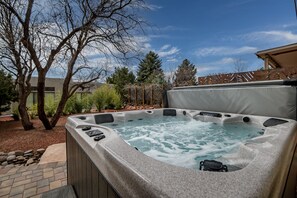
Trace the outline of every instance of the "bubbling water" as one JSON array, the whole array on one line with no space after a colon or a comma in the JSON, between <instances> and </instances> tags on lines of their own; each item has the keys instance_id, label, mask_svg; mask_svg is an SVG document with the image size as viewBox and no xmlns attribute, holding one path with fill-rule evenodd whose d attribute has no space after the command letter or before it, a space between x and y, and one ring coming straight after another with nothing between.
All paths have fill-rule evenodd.
<instances>
[{"instance_id":1,"label":"bubbling water","mask_svg":"<svg viewBox=\"0 0 297 198\"><path fill-rule=\"evenodd\" d=\"M127 143L136 148L141 152L148 156L160 161L174 165L189 168L198 169L199 167L200 161L207 159L216 159L227 153L235 152L241 142L242 144L249 139L259 136L263 133L263 129L244 123L232 123L220 124L200 121L186 117L175 117L167 116L165 117L153 118L119 123L115 126L114 124L104 124L104 125L114 129Z\"/></svg>"}]
</instances>

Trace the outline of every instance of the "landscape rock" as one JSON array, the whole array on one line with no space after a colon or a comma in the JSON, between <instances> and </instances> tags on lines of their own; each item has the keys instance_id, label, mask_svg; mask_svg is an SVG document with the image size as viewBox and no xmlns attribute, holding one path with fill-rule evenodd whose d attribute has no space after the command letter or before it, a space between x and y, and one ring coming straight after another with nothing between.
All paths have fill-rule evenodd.
<instances>
[{"instance_id":1,"label":"landscape rock","mask_svg":"<svg viewBox=\"0 0 297 198\"><path fill-rule=\"evenodd\" d=\"M11 152L9 152L8 155L9 156L15 155L15 152L13 151Z\"/></svg>"},{"instance_id":2,"label":"landscape rock","mask_svg":"<svg viewBox=\"0 0 297 198\"><path fill-rule=\"evenodd\" d=\"M41 157L45 151L45 149L41 148L35 152L32 150L28 150L24 152L20 150L13 151L8 153L0 152L0 169L2 166L2 168L18 166L26 166L35 164L39 163Z\"/></svg>"},{"instance_id":3,"label":"landscape rock","mask_svg":"<svg viewBox=\"0 0 297 198\"><path fill-rule=\"evenodd\" d=\"M45 152L45 149L41 148L36 150L37 154L41 155L42 154Z\"/></svg>"},{"instance_id":4,"label":"landscape rock","mask_svg":"<svg viewBox=\"0 0 297 198\"><path fill-rule=\"evenodd\" d=\"M14 155L8 155L7 160L9 162L11 162L16 159L16 156Z\"/></svg>"},{"instance_id":5,"label":"landscape rock","mask_svg":"<svg viewBox=\"0 0 297 198\"><path fill-rule=\"evenodd\" d=\"M4 167L6 168L11 168L15 167L13 164L9 164Z\"/></svg>"},{"instance_id":6,"label":"landscape rock","mask_svg":"<svg viewBox=\"0 0 297 198\"><path fill-rule=\"evenodd\" d=\"M23 163L23 161L18 161L14 162L15 165L19 165Z\"/></svg>"},{"instance_id":7,"label":"landscape rock","mask_svg":"<svg viewBox=\"0 0 297 198\"><path fill-rule=\"evenodd\" d=\"M21 156L17 156L16 159L18 161L25 161L26 160L25 157Z\"/></svg>"},{"instance_id":8,"label":"landscape rock","mask_svg":"<svg viewBox=\"0 0 297 198\"><path fill-rule=\"evenodd\" d=\"M18 151L15 151L15 155L18 156L23 156L24 154L24 152L20 150L16 150Z\"/></svg>"},{"instance_id":9,"label":"landscape rock","mask_svg":"<svg viewBox=\"0 0 297 198\"><path fill-rule=\"evenodd\" d=\"M31 158L27 161L26 166L27 166L34 163L34 162L33 158Z\"/></svg>"},{"instance_id":10,"label":"landscape rock","mask_svg":"<svg viewBox=\"0 0 297 198\"><path fill-rule=\"evenodd\" d=\"M24 154L24 157L32 157L33 155L33 153L28 153Z\"/></svg>"},{"instance_id":11,"label":"landscape rock","mask_svg":"<svg viewBox=\"0 0 297 198\"><path fill-rule=\"evenodd\" d=\"M7 157L5 156L0 156L0 163L1 163L7 160Z\"/></svg>"},{"instance_id":12,"label":"landscape rock","mask_svg":"<svg viewBox=\"0 0 297 198\"><path fill-rule=\"evenodd\" d=\"M24 152L24 155L31 153L32 155L33 151L34 150L28 150Z\"/></svg>"}]
</instances>

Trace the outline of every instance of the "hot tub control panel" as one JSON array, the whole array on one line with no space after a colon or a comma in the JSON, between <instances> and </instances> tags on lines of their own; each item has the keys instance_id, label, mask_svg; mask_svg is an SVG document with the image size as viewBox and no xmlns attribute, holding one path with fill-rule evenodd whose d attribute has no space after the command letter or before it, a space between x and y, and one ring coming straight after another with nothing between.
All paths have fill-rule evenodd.
<instances>
[{"instance_id":1,"label":"hot tub control panel","mask_svg":"<svg viewBox=\"0 0 297 198\"><path fill-rule=\"evenodd\" d=\"M84 132L90 137L94 137L94 141L100 141L100 140L105 138L105 136L103 132L98 129L93 129L92 131L90 126L85 126L87 127L83 127L82 130L87 132Z\"/></svg>"},{"instance_id":2,"label":"hot tub control panel","mask_svg":"<svg viewBox=\"0 0 297 198\"><path fill-rule=\"evenodd\" d=\"M86 133L89 137L93 137L98 135L102 135L103 133L103 132L97 129L92 130L86 132Z\"/></svg>"},{"instance_id":3,"label":"hot tub control panel","mask_svg":"<svg viewBox=\"0 0 297 198\"><path fill-rule=\"evenodd\" d=\"M94 141L100 141L100 140L105 138L105 135L102 134L94 137Z\"/></svg>"}]
</instances>

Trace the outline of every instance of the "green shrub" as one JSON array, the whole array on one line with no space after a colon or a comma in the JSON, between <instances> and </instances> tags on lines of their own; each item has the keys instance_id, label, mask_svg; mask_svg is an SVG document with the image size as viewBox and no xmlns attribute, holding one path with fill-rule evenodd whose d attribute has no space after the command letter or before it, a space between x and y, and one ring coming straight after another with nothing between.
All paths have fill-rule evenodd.
<instances>
[{"instance_id":1,"label":"green shrub","mask_svg":"<svg viewBox=\"0 0 297 198\"><path fill-rule=\"evenodd\" d=\"M74 95L72 96L68 99L64 108L64 113L67 114L72 114L81 113L83 108L83 105L82 100L78 99L76 95Z\"/></svg>"},{"instance_id":2,"label":"green shrub","mask_svg":"<svg viewBox=\"0 0 297 198\"><path fill-rule=\"evenodd\" d=\"M106 94L108 90L103 86L99 87L101 88L96 89L94 93L93 94L93 100L96 107L99 112L101 112L101 111L106 103Z\"/></svg>"},{"instance_id":3,"label":"green shrub","mask_svg":"<svg viewBox=\"0 0 297 198\"><path fill-rule=\"evenodd\" d=\"M58 103L57 99L56 101L54 95L47 95L45 98L45 105L44 109L46 114L48 117L52 117L55 113L57 108Z\"/></svg>"},{"instance_id":4,"label":"green shrub","mask_svg":"<svg viewBox=\"0 0 297 198\"><path fill-rule=\"evenodd\" d=\"M117 109L121 108L121 101L120 96L112 86L106 85L102 85L101 87L96 90L95 91L93 94L93 100L96 107L99 112L101 112L102 109L108 108Z\"/></svg>"},{"instance_id":5,"label":"green shrub","mask_svg":"<svg viewBox=\"0 0 297 198\"><path fill-rule=\"evenodd\" d=\"M82 113L83 107L83 105L82 100L76 98L75 103L74 101L74 106L73 107L74 113Z\"/></svg>"},{"instance_id":6,"label":"green shrub","mask_svg":"<svg viewBox=\"0 0 297 198\"><path fill-rule=\"evenodd\" d=\"M37 104L33 104L35 105L31 105L28 109L28 113L31 119L34 119L38 114Z\"/></svg>"},{"instance_id":7,"label":"green shrub","mask_svg":"<svg viewBox=\"0 0 297 198\"><path fill-rule=\"evenodd\" d=\"M82 104L83 106L84 112L88 113L92 111L91 110L93 106L93 99L92 95L88 94L89 95L84 95L82 100Z\"/></svg>"},{"instance_id":8,"label":"green shrub","mask_svg":"<svg viewBox=\"0 0 297 198\"><path fill-rule=\"evenodd\" d=\"M114 88L111 88L113 89L109 92L109 96L107 102L107 108L112 109L120 109L122 104L121 102L121 98L119 94L118 94Z\"/></svg>"},{"instance_id":9,"label":"green shrub","mask_svg":"<svg viewBox=\"0 0 297 198\"><path fill-rule=\"evenodd\" d=\"M12 105L12 116L15 121L19 121L20 117L18 109L18 106L16 105Z\"/></svg>"},{"instance_id":10,"label":"green shrub","mask_svg":"<svg viewBox=\"0 0 297 198\"><path fill-rule=\"evenodd\" d=\"M73 108L75 100L74 96L71 96L67 101L64 108L64 113L67 114L72 114L73 112Z\"/></svg>"}]
</instances>

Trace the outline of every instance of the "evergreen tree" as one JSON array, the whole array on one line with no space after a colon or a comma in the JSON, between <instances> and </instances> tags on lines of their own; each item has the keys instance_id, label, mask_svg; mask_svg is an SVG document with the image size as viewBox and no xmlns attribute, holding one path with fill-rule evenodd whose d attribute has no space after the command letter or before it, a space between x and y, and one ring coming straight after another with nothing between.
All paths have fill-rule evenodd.
<instances>
[{"instance_id":1,"label":"evergreen tree","mask_svg":"<svg viewBox=\"0 0 297 198\"><path fill-rule=\"evenodd\" d=\"M186 60L183 60L182 64L178 66L178 68L176 72L175 73L174 85L177 86L186 86L197 85L196 76L197 68L196 70L195 65L191 64L189 60L185 59Z\"/></svg>"},{"instance_id":2,"label":"evergreen tree","mask_svg":"<svg viewBox=\"0 0 297 198\"><path fill-rule=\"evenodd\" d=\"M9 110L11 102L16 101L17 97L17 92L16 92L13 84L13 80L10 74L6 75L4 71L2 70L0 70L0 115L1 113L1 112Z\"/></svg>"},{"instance_id":3,"label":"evergreen tree","mask_svg":"<svg viewBox=\"0 0 297 198\"><path fill-rule=\"evenodd\" d=\"M126 90L124 89L125 85L129 84L133 84L135 81L135 76L131 70L130 73L127 67L123 67L121 68L115 68L115 72L109 77L107 78L106 82L110 84L114 84L114 88L120 95L123 102L125 100Z\"/></svg>"},{"instance_id":4,"label":"evergreen tree","mask_svg":"<svg viewBox=\"0 0 297 198\"><path fill-rule=\"evenodd\" d=\"M137 77L137 81L140 83L155 83L160 84L165 82L164 75L162 68L161 69L162 64L161 60L159 58L158 54L154 53L155 52L150 51L140 63L138 68Z\"/></svg>"}]
</instances>

